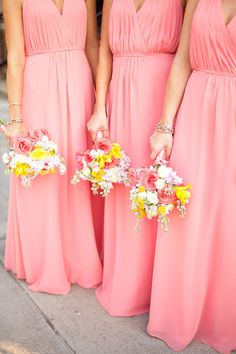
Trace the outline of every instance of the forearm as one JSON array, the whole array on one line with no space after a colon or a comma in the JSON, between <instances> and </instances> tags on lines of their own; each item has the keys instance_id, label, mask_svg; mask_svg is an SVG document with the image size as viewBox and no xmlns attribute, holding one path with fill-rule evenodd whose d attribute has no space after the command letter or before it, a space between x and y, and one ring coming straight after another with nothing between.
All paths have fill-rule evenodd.
<instances>
[{"instance_id":1,"label":"forearm","mask_svg":"<svg viewBox=\"0 0 236 354\"><path fill-rule=\"evenodd\" d=\"M173 63L169 77L167 85L163 111L160 122L161 123L169 126L173 126L175 117L181 103L184 93L189 77L191 73L191 69L189 64L183 63L176 60Z\"/></svg>"},{"instance_id":2,"label":"forearm","mask_svg":"<svg viewBox=\"0 0 236 354\"><path fill-rule=\"evenodd\" d=\"M96 85L96 93L97 91L96 98L95 113L106 113L106 103L107 95L110 83L112 72L112 64L113 60L112 57L112 53L106 53L108 52L104 53L100 53L100 56L98 66Z\"/></svg>"},{"instance_id":3,"label":"forearm","mask_svg":"<svg viewBox=\"0 0 236 354\"><path fill-rule=\"evenodd\" d=\"M89 62L93 77L93 80L95 84L96 82L96 78L98 62L98 57L99 47L97 43L96 45L90 46L86 46L85 51L88 61Z\"/></svg>"},{"instance_id":4,"label":"forearm","mask_svg":"<svg viewBox=\"0 0 236 354\"><path fill-rule=\"evenodd\" d=\"M7 79L8 100L9 104L9 114L11 119L17 119L22 117L22 113L21 106L22 102L23 86L23 78L24 72L25 58L23 54L19 55L10 53L8 55Z\"/></svg>"}]
</instances>

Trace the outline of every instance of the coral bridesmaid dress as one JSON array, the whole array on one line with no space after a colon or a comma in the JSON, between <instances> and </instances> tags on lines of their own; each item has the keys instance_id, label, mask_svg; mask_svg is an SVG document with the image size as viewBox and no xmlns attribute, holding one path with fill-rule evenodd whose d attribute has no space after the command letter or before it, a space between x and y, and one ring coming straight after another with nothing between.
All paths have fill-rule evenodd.
<instances>
[{"instance_id":1,"label":"coral bridesmaid dress","mask_svg":"<svg viewBox=\"0 0 236 354\"><path fill-rule=\"evenodd\" d=\"M149 139L154 125L161 113L166 82L170 68L178 43L182 25L182 8L180 0L146 0L140 10L136 12L134 0L113 0L110 16L109 36L110 44L113 55L113 70L110 88L108 106L110 122L110 133L112 141L118 141L132 160L134 167L148 166L151 162L150 155ZM128 190L121 186L117 186L105 202L104 249L104 268L103 283L96 293L99 301L111 315L126 316L140 314L149 311L151 285L155 246L156 222L148 222L142 221L140 225L140 232L135 232L136 217L130 209Z\"/></svg>"},{"instance_id":2,"label":"coral bridesmaid dress","mask_svg":"<svg viewBox=\"0 0 236 354\"><path fill-rule=\"evenodd\" d=\"M193 72L189 80L178 116L171 163L187 181L192 183L193 195L186 219L180 220L176 217L171 220L171 230L168 234L158 231L148 332L152 335L165 340L170 347L178 351L182 350L194 339L208 344L221 353L227 353L236 348L236 220L235 216L236 206L236 161L235 157L236 145L236 15L227 26L224 22L221 0L200 0L194 17L192 26L190 55Z\"/></svg>"},{"instance_id":3,"label":"coral bridesmaid dress","mask_svg":"<svg viewBox=\"0 0 236 354\"><path fill-rule=\"evenodd\" d=\"M86 121L90 117L94 101L94 93L91 72L84 50L87 26L87 9L84 0L65 0L62 15L52 0L23 0L23 15L26 55L26 62L24 76L23 99L23 116L27 129L40 128L47 128L51 137L58 145L60 152L67 162L67 176L51 175L45 176L34 181L31 188L26 189L21 186L19 180L13 177L11 181L9 214L5 262L6 269L14 272L21 279L26 279L32 290L58 294L68 293L71 283L76 283L84 287L96 287L101 281L102 270L95 239L89 185L85 184L75 187L71 185L70 180L76 166L75 154L78 150L83 151L87 148L86 129Z\"/></svg>"}]
</instances>

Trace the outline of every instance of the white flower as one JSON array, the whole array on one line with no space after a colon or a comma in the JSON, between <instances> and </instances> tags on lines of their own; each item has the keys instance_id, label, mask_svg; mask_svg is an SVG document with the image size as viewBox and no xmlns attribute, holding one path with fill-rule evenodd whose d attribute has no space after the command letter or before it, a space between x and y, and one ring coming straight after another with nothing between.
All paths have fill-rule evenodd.
<instances>
[{"instance_id":1,"label":"white flower","mask_svg":"<svg viewBox=\"0 0 236 354\"><path fill-rule=\"evenodd\" d=\"M147 208L147 213L149 218L152 218L158 215L158 210L156 205L153 205Z\"/></svg>"},{"instance_id":2,"label":"white flower","mask_svg":"<svg viewBox=\"0 0 236 354\"><path fill-rule=\"evenodd\" d=\"M8 164L10 160L8 153L4 153L2 157L2 158L4 164Z\"/></svg>"},{"instance_id":3,"label":"white flower","mask_svg":"<svg viewBox=\"0 0 236 354\"><path fill-rule=\"evenodd\" d=\"M83 168L82 172L85 177L89 177L90 175L90 169L85 167L86 168Z\"/></svg>"},{"instance_id":4,"label":"white flower","mask_svg":"<svg viewBox=\"0 0 236 354\"><path fill-rule=\"evenodd\" d=\"M89 153L91 157L96 158L98 155L99 157L99 154L96 150L92 149L92 151L91 149Z\"/></svg>"},{"instance_id":5,"label":"white flower","mask_svg":"<svg viewBox=\"0 0 236 354\"><path fill-rule=\"evenodd\" d=\"M45 135L43 135L40 140L41 140L41 142L45 143L49 141L49 138Z\"/></svg>"},{"instance_id":6,"label":"white flower","mask_svg":"<svg viewBox=\"0 0 236 354\"><path fill-rule=\"evenodd\" d=\"M150 202L152 204L157 204L158 202L158 197L156 192L147 192L147 198L148 202Z\"/></svg>"},{"instance_id":7,"label":"white flower","mask_svg":"<svg viewBox=\"0 0 236 354\"><path fill-rule=\"evenodd\" d=\"M141 199L146 200L147 196L147 193L145 192L139 192L137 195L137 197Z\"/></svg>"},{"instance_id":8,"label":"white flower","mask_svg":"<svg viewBox=\"0 0 236 354\"><path fill-rule=\"evenodd\" d=\"M157 189L159 190L164 188L165 186L165 181L161 178L159 178L156 182L155 184Z\"/></svg>"},{"instance_id":9,"label":"white flower","mask_svg":"<svg viewBox=\"0 0 236 354\"><path fill-rule=\"evenodd\" d=\"M15 169L16 167L16 162L15 161L11 161L9 165L9 166L11 169Z\"/></svg>"},{"instance_id":10,"label":"white flower","mask_svg":"<svg viewBox=\"0 0 236 354\"><path fill-rule=\"evenodd\" d=\"M158 173L160 178L165 178L169 175L170 171L168 167L164 165L160 166L158 169Z\"/></svg>"}]
</instances>

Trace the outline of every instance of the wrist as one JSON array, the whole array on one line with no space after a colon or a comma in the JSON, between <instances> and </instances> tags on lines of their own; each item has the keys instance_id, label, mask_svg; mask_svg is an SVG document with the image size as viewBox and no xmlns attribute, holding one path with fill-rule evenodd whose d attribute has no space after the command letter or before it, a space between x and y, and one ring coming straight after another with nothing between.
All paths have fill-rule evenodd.
<instances>
[{"instance_id":1,"label":"wrist","mask_svg":"<svg viewBox=\"0 0 236 354\"><path fill-rule=\"evenodd\" d=\"M21 118L22 116L22 111L21 106L10 106L9 109L9 114L10 120L23 119Z\"/></svg>"},{"instance_id":2,"label":"wrist","mask_svg":"<svg viewBox=\"0 0 236 354\"><path fill-rule=\"evenodd\" d=\"M102 115L106 115L106 105L102 104L95 104L94 110L94 114Z\"/></svg>"},{"instance_id":3,"label":"wrist","mask_svg":"<svg viewBox=\"0 0 236 354\"><path fill-rule=\"evenodd\" d=\"M174 126L175 116L171 115L163 115L160 120L159 123L165 125L172 127Z\"/></svg>"}]
</instances>

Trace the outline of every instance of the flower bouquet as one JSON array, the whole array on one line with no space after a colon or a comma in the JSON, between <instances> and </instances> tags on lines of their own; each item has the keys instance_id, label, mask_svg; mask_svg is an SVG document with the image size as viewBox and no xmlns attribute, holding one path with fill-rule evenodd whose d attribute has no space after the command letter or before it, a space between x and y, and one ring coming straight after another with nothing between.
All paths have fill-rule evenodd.
<instances>
[{"instance_id":1,"label":"flower bouquet","mask_svg":"<svg viewBox=\"0 0 236 354\"><path fill-rule=\"evenodd\" d=\"M56 172L57 168L62 176L66 173L66 167L63 159L58 153L57 145L50 140L47 130L38 129L28 133L24 136L18 136L13 139L11 145L13 146L11 151L3 154L2 158L5 165L7 174L11 175L13 174L21 178L21 182L24 187L29 187L34 179L40 175L45 175Z\"/></svg>"},{"instance_id":2,"label":"flower bouquet","mask_svg":"<svg viewBox=\"0 0 236 354\"><path fill-rule=\"evenodd\" d=\"M148 168L136 169L129 169L129 178L131 209L137 215L138 221L146 216L149 219L157 218L160 223L162 230L168 231L169 217L170 213L176 208L179 212L180 217L184 217L186 213L186 205L189 203L191 196L190 190L192 185L183 185L183 179L177 175L177 172L172 169L168 164L166 160L160 160Z\"/></svg>"},{"instance_id":3,"label":"flower bouquet","mask_svg":"<svg viewBox=\"0 0 236 354\"><path fill-rule=\"evenodd\" d=\"M83 154L77 154L76 156L78 164L78 168L76 170L71 182L75 185L82 180L89 181L93 184L91 188L95 195L100 193L104 197L108 195L113 187L114 184L121 184L127 182L128 171L130 166L130 160L121 149L119 144L110 142L109 140L105 138L99 133L97 138L93 146Z\"/></svg>"}]
</instances>

